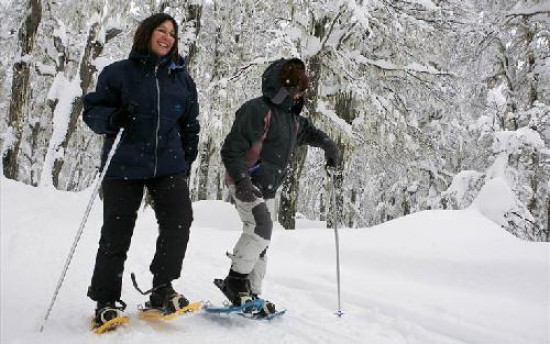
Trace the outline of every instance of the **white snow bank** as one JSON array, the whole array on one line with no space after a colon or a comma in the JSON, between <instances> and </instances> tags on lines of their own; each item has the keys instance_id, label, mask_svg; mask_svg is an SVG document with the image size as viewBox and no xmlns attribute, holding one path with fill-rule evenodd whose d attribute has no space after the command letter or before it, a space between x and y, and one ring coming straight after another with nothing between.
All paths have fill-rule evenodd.
<instances>
[{"instance_id":1,"label":"white snow bank","mask_svg":"<svg viewBox=\"0 0 550 344\"><path fill-rule=\"evenodd\" d=\"M34 188L1 178L1 267L1 340L2 344L71 343L163 344L185 342L198 343L297 343L454 344L464 343L545 344L549 343L550 251L548 244L521 241L503 230L480 213L478 209L490 209L487 204L502 202L497 209L508 206L505 200L490 198L478 203L483 207L457 211L424 211L371 228L340 230L343 308L347 314L337 319L334 245L333 231L322 228L324 223L300 220L300 230L284 231L277 224L269 252L269 265L263 294L288 312L284 317L269 323L252 321L236 317L222 317L199 314L182 317L170 323L152 324L136 319L135 308L144 298L131 287L129 272L135 272L142 286L148 288L151 276L148 269L154 250L157 226L150 207L140 212L126 266L122 297L128 304L131 323L127 328L99 337L87 331L87 323L95 305L86 296L95 257L101 224L101 202L97 200L44 333L38 332L90 194L90 190L77 193L60 192L49 188ZM194 202L195 220L181 278L174 282L175 288L193 300L208 300L218 304L225 299L212 283L212 278L225 276L230 265L224 253L231 250L239 234L240 222L229 204L217 201Z\"/></svg>"}]
</instances>

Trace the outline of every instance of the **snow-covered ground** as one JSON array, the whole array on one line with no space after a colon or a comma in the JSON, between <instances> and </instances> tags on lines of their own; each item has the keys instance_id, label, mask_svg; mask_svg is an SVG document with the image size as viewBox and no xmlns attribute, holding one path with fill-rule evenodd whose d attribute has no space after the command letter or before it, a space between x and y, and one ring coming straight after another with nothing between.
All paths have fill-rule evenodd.
<instances>
[{"instance_id":1,"label":"snow-covered ground","mask_svg":"<svg viewBox=\"0 0 550 344\"><path fill-rule=\"evenodd\" d=\"M1 178L1 344L19 343L133 343L306 343L435 344L479 343L488 344L550 344L550 248L548 243L524 242L512 236L484 217L475 208L459 211L425 211L370 228L340 230L342 303L346 314L341 318L336 317L337 301L334 235L323 223L301 220L297 231L285 231L277 224L270 250L270 261L263 295L288 311L285 316L270 322L258 322L240 318L199 313L178 318L172 322L152 324L136 319L134 309L144 298L131 285L129 274L135 272L143 288L149 287L150 275L148 268L154 249L156 222L150 208L140 212L126 267L122 298L128 303L131 322L126 328L101 336L88 332L88 320L95 304L85 296L94 262L101 223L101 201L96 202L45 330L40 334L39 329L90 196L91 190L78 193L61 192L48 188L34 188ZM240 223L232 205L219 201L194 202L195 220L181 278L174 283L176 289L192 300L208 300L219 304L225 299L212 283L213 278L224 277L230 263L224 253L231 249L239 234Z\"/></svg>"}]
</instances>

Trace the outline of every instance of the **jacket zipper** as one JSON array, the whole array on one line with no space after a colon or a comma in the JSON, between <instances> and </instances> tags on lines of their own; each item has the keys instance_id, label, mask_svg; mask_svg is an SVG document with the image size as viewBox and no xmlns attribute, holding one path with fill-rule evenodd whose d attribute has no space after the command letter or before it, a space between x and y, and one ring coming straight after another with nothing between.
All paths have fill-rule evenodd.
<instances>
[{"instance_id":1,"label":"jacket zipper","mask_svg":"<svg viewBox=\"0 0 550 344\"><path fill-rule=\"evenodd\" d=\"M160 103L160 84L159 86L158 74L157 76L159 65L155 66L155 78L157 93L157 125L155 137L155 157L154 172L153 176L156 177L158 164L158 147L159 141L160 119L160 114L161 110Z\"/></svg>"}]
</instances>

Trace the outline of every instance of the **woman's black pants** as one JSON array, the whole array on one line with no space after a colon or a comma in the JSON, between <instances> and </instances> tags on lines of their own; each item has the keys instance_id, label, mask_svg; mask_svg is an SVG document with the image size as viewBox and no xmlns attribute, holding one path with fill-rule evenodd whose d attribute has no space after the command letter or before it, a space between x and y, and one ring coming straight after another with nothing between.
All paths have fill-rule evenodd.
<instances>
[{"instance_id":1,"label":"woman's black pants","mask_svg":"<svg viewBox=\"0 0 550 344\"><path fill-rule=\"evenodd\" d=\"M103 223L92 281L88 291L88 296L93 300L100 302L112 302L120 299L124 266L138 213L146 186L152 198L155 213L159 228L155 254L150 269L154 277L153 282L157 285L167 283L180 277L181 269L189 238L190 227L193 220L192 207L186 178L184 174L141 180L106 180L102 182L103 204Z\"/></svg>"}]
</instances>

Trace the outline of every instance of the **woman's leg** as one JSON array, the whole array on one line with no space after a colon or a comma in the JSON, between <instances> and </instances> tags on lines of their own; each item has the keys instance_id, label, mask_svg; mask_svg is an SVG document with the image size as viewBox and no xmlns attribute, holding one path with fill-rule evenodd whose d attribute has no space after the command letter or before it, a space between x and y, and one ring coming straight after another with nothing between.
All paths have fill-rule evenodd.
<instances>
[{"instance_id":1,"label":"woman's leg","mask_svg":"<svg viewBox=\"0 0 550 344\"><path fill-rule=\"evenodd\" d=\"M153 201L153 205L159 227L159 233L156 245L156 252L153 260L150 266L150 270L154 277L153 282L153 286L157 286L168 283L180 277L182 264L186 251L189 238L190 228L193 218L192 206L189 193L186 176L182 174L164 177L148 180L146 185L150 192Z\"/></svg>"},{"instance_id":2,"label":"woman's leg","mask_svg":"<svg viewBox=\"0 0 550 344\"><path fill-rule=\"evenodd\" d=\"M102 182L103 202L103 223L92 281L88 291L88 297L98 302L112 302L120 300L124 265L130 245L138 210L143 196L143 181L106 180Z\"/></svg>"}]
</instances>

